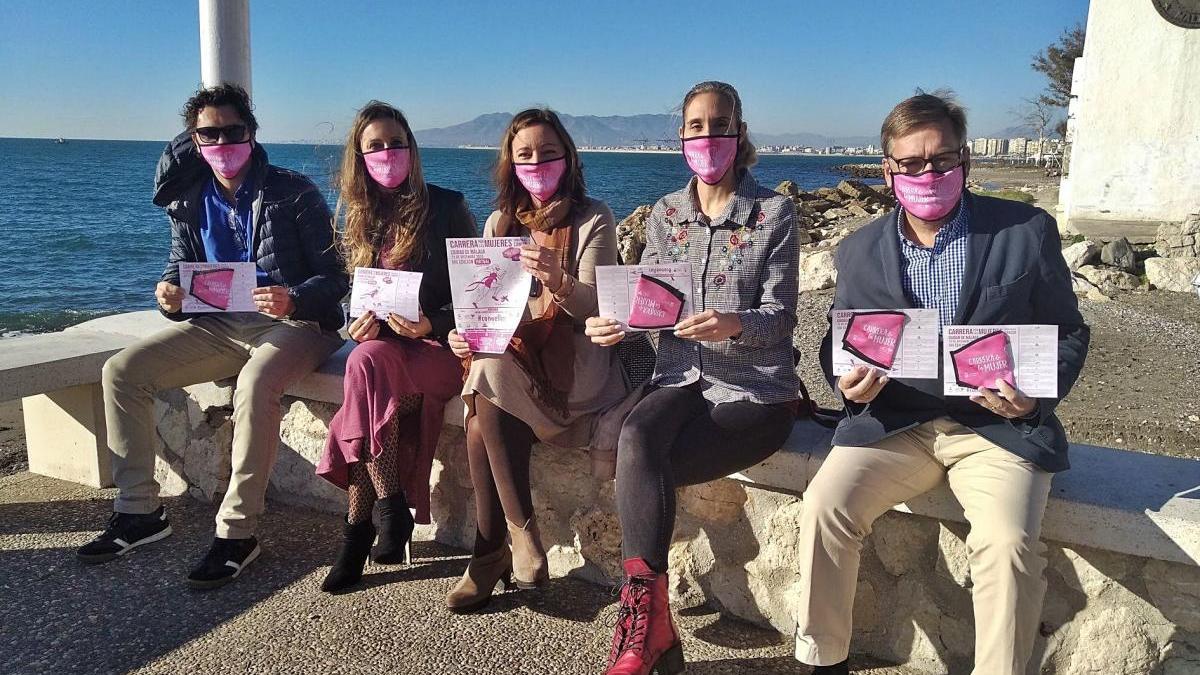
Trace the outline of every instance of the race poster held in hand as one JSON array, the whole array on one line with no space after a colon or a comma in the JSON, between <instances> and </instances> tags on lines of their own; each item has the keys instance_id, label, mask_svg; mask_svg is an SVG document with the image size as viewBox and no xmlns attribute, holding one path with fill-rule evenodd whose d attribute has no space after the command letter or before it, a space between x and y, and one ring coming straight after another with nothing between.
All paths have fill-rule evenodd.
<instances>
[{"instance_id":1,"label":"race poster held in hand","mask_svg":"<svg viewBox=\"0 0 1200 675\"><path fill-rule=\"evenodd\" d=\"M525 312L532 285L532 277L523 267L520 261L520 248L529 242L528 237L501 237L497 238L447 238L447 254L457 332L466 340L473 352L499 354L505 351Z\"/></svg>"}]
</instances>

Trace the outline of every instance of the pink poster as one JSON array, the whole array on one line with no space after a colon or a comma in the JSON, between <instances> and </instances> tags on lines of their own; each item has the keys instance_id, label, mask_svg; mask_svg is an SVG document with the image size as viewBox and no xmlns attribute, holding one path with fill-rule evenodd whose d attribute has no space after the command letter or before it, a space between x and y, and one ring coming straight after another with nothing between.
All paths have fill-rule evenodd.
<instances>
[{"instance_id":1,"label":"pink poster","mask_svg":"<svg viewBox=\"0 0 1200 675\"><path fill-rule=\"evenodd\" d=\"M447 238L447 253L457 332L469 343L473 352L496 354L503 353L525 313L532 284L532 276L522 268L519 257L520 249L529 239L521 237L502 237L498 238Z\"/></svg>"}]
</instances>

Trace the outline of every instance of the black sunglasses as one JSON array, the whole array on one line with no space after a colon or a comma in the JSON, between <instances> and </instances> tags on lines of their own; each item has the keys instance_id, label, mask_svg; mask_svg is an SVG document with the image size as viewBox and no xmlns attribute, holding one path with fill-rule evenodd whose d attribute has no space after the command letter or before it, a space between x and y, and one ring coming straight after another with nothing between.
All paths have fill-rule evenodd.
<instances>
[{"instance_id":1,"label":"black sunglasses","mask_svg":"<svg viewBox=\"0 0 1200 675\"><path fill-rule=\"evenodd\" d=\"M223 139L228 143L239 143L246 140L247 128L245 124L237 124L220 127L212 126L195 128L195 132L200 141L204 144L214 144L218 143Z\"/></svg>"}]
</instances>

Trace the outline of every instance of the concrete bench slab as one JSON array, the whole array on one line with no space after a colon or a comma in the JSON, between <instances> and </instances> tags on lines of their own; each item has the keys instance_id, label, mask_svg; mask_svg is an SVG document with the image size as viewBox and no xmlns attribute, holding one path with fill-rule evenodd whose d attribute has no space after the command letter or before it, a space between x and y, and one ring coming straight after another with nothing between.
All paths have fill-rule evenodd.
<instances>
[{"instance_id":1,"label":"concrete bench slab","mask_svg":"<svg viewBox=\"0 0 1200 675\"><path fill-rule=\"evenodd\" d=\"M1126 554L1200 566L1200 461L1073 443L1070 453L1072 469L1054 476L1043 529L1043 538ZM730 477L753 486L801 496L831 450L832 431L810 421L799 421L781 451L759 465ZM894 510L955 522L966 522L963 511L946 484Z\"/></svg>"}]
</instances>

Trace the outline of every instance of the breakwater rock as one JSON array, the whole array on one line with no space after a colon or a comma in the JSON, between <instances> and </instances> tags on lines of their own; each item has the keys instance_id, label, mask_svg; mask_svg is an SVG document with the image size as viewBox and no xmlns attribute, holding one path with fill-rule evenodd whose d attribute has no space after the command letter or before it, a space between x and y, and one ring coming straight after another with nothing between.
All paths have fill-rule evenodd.
<instances>
[{"instance_id":1,"label":"breakwater rock","mask_svg":"<svg viewBox=\"0 0 1200 675\"><path fill-rule=\"evenodd\" d=\"M854 178L870 178L883 179L883 173L882 166L876 162L871 164L846 164L830 167L830 171L836 173L847 174Z\"/></svg>"}]
</instances>

